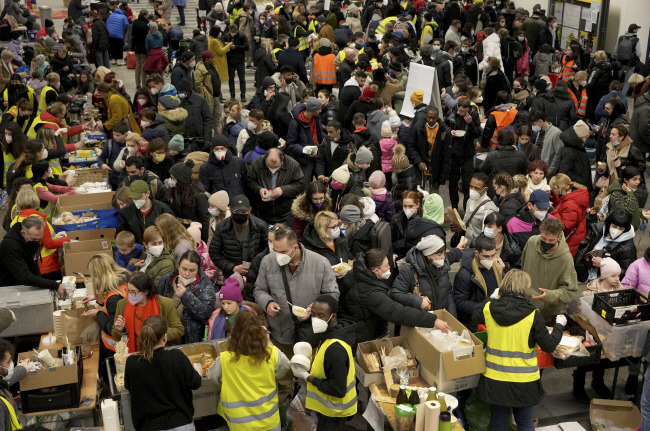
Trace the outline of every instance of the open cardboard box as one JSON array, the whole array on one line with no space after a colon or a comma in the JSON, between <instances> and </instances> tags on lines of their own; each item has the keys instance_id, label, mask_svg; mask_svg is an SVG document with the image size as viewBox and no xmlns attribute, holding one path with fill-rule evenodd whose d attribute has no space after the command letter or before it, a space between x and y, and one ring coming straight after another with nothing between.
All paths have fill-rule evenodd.
<instances>
[{"instance_id":1,"label":"open cardboard box","mask_svg":"<svg viewBox=\"0 0 650 431\"><path fill-rule=\"evenodd\" d=\"M642 418L639 410L631 401L623 401L604 399L592 399L590 407L590 421L593 431L600 431L604 429L609 429L614 426L616 427L636 429L640 428Z\"/></svg>"},{"instance_id":2,"label":"open cardboard box","mask_svg":"<svg viewBox=\"0 0 650 431\"><path fill-rule=\"evenodd\" d=\"M439 391L449 393L472 388L477 386L480 376L486 369L483 342L470 332L471 337L474 344L471 357L464 357L460 359L455 359L453 351L440 352L428 339L415 328L409 327L402 327L402 335L420 364L420 375L427 382L436 386ZM460 334L466 328L446 310L434 310L436 316L446 322L452 329Z\"/></svg>"},{"instance_id":3,"label":"open cardboard box","mask_svg":"<svg viewBox=\"0 0 650 431\"><path fill-rule=\"evenodd\" d=\"M107 239L94 239L77 242L68 242L64 244L64 261L65 275L78 277L78 273L88 275L88 261L94 256L100 254L105 254L111 258L113 255L111 241Z\"/></svg>"},{"instance_id":4,"label":"open cardboard box","mask_svg":"<svg viewBox=\"0 0 650 431\"><path fill-rule=\"evenodd\" d=\"M373 383L380 384L385 384L385 379L383 371L375 372L370 372L367 367L363 357L364 353L380 352L382 347L389 355L394 346L401 346L411 351L415 357L415 354L401 335L397 337L387 338L360 343L357 345L356 360L357 364L355 374L362 384L366 387ZM408 373L411 379L419 376L419 370L417 365L408 367ZM393 382L399 382L399 377L395 369L391 371Z\"/></svg>"},{"instance_id":5,"label":"open cardboard box","mask_svg":"<svg viewBox=\"0 0 650 431\"><path fill-rule=\"evenodd\" d=\"M75 362L74 364L57 366L43 369L29 373L27 373L26 377L19 382L21 392L72 384L79 383L78 367ZM18 354L18 361L25 359L33 360L34 352L23 352ZM61 350L55 349L48 349L53 358L61 358Z\"/></svg>"},{"instance_id":6,"label":"open cardboard box","mask_svg":"<svg viewBox=\"0 0 650 431\"><path fill-rule=\"evenodd\" d=\"M59 215L65 212L69 212L85 210L90 210L109 209L113 208L112 203L114 192L105 192L103 193L82 194L65 196L60 196L57 203L57 211Z\"/></svg>"},{"instance_id":7,"label":"open cardboard box","mask_svg":"<svg viewBox=\"0 0 650 431\"><path fill-rule=\"evenodd\" d=\"M104 239L110 241L114 241L116 234L116 228L104 228L102 229L95 229L75 231L67 231L66 233L68 238L72 240L81 241L93 240L98 239Z\"/></svg>"}]
</instances>

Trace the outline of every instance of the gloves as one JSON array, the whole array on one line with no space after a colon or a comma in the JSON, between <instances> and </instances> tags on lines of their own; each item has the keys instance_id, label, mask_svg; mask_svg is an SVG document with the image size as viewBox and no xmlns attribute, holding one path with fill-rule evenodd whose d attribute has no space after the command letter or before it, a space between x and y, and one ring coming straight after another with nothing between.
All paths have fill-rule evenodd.
<instances>
[{"instance_id":1,"label":"gloves","mask_svg":"<svg viewBox=\"0 0 650 431\"><path fill-rule=\"evenodd\" d=\"M198 372L200 376L203 376L203 372L202 365L199 363L194 363L192 364L193 368Z\"/></svg>"},{"instance_id":2,"label":"gloves","mask_svg":"<svg viewBox=\"0 0 650 431\"><path fill-rule=\"evenodd\" d=\"M308 371L301 367L296 367L292 366L292 371L295 377L299 379L306 380L310 374Z\"/></svg>"},{"instance_id":3,"label":"gloves","mask_svg":"<svg viewBox=\"0 0 650 431\"><path fill-rule=\"evenodd\" d=\"M62 238L67 237L67 233L65 231L61 231L63 232L60 232L55 235L55 239L59 239Z\"/></svg>"},{"instance_id":4,"label":"gloves","mask_svg":"<svg viewBox=\"0 0 650 431\"><path fill-rule=\"evenodd\" d=\"M556 318L556 324L561 324L564 328L567 324L567 318L563 315L557 315Z\"/></svg>"},{"instance_id":5,"label":"gloves","mask_svg":"<svg viewBox=\"0 0 650 431\"><path fill-rule=\"evenodd\" d=\"M490 298L495 299L499 299L500 297L499 292L499 288L496 288L494 292L490 295Z\"/></svg>"},{"instance_id":6,"label":"gloves","mask_svg":"<svg viewBox=\"0 0 650 431\"><path fill-rule=\"evenodd\" d=\"M59 136L61 134L67 133L68 129L69 128L60 128L55 131L55 136Z\"/></svg>"}]
</instances>

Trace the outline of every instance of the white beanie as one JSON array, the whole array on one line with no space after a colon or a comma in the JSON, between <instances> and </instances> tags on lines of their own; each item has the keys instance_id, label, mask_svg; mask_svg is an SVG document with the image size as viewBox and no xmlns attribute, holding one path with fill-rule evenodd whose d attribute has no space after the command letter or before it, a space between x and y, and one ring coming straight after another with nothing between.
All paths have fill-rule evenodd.
<instances>
[{"instance_id":1,"label":"white beanie","mask_svg":"<svg viewBox=\"0 0 650 431\"><path fill-rule=\"evenodd\" d=\"M384 138L391 138L392 136L392 131L390 123L387 119L385 122L384 120L381 126L381 137Z\"/></svg>"},{"instance_id":2,"label":"white beanie","mask_svg":"<svg viewBox=\"0 0 650 431\"><path fill-rule=\"evenodd\" d=\"M426 256L432 255L440 250L445 244L443 240L439 236L435 235L429 235L421 239L416 246L417 249L421 251Z\"/></svg>"},{"instance_id":3,"label":"white beanie","mask_svg":"<svg viewBox=\"0 0 650 431\"><path fill-rule=\"evenodd\" d=\"M401 120L400 120L399 116L395 110L391 109L389 113L389 119L390 127L393 128L399 128L401 124Z\"/></svg>"},{"instance_id":4,"label":"white beanie","mask_svg":"<svg viewBox=\"0 0 650 431\"><path fill-rule=\"evenodd\" d=\"M365 196L360 198L360 202L363 204L363 208L362 219L367 219L374 215L376 210L376 204L372 198L370 197Z\"/></svg>"}]
</instances>

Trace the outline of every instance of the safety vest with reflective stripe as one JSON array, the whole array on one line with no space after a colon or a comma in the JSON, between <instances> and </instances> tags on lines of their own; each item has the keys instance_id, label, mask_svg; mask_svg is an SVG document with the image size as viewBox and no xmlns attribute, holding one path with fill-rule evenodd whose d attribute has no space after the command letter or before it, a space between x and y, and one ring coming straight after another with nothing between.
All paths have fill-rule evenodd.
<instances>
[{"instance_id":1,"label":"safety vest with reflective stripe","mask_svg":"<svg viewBox=\"0 0 650 431\"><path fill-rule=\"evenodd\" d=\"M528 342L535 315L536 310L515 324L506 327L498 325L491 314L489 301L483 309L488 335L488 340L486 350L486 370L484 376L493 380L522 383L535 381L540 379L537 356L537 346L529 347Z\"/></svg>"},{"instance_id":2,"label":"safety vest with reflective stripe","mask_svg":"<svg viewBox=\"0 0 650 431\"><path fill-rule=\"evenodd\" d=\"M278 62L279 55L283 52L283 49L281 48L275 48L272 50L272 54L274 62Z\"/></svg>"},{"instance_id":3,"label":"safety vest with reflective stripe","mask_svg":"<svg viewBox=\"0 0 650 431\"><path fill-rule=\"evenodd\" d=\"M322 379L326 379L324 364L325 354L328 347L335 343L339 343L345 350L348 356L349 367L347 371L346 386L346 392L345 396L341 398L329 395L322 392L311 383L307 381L307 387L306 408L316 411L328 417L348 417L357 413L357 397L355 375L355 367L351 349L348 343L338 339L329 339L322 343L313 361L310 372L313 376Z\"/></svg>"},{"instance_id":4,"label":"safety vest with reflective stripe","mask_svg":"<svg viewBox=\"0 0 650 431\"><path fill-rule=\"evenodd\" d=\"M344 49L342 49L339 51L338 58L339 56L339 61L342 62L345 60L345 53ZM358 55L359 55L363 54L365 48L363 47L358 51ZM356 65L358 62L358 57L357 55L357 59L355 63Z\"/></svg>"},{"instance_id":5,"label":"safety vest with reflective stripe","mask_svg":"<svg viewBox=\"0 0 650 431\"><path fill-rule=\"evenodd\" d=\"M240 14L243 9L244 8L241 7L237 8L233 8L232 12L230 15L230 24L232 24L236 22L234 21L238 18Z\"/></svg>"},{"instance_id":6,"label":"safety vest with reflective stripe","mask_svg":"<svg viewBox=\"0 0 650 431\"><path fill-rule=\"evenodd\" d=\"M576 72L577 71L573 68L574 66L574 60L572 59L567 61L567 57L566 55L562 58L561 77L562 80L567 82L572 79Z\"/></svg>"},{"instance_id":7,"label":"safety vest with reflective stripe","mask_svg":"<svg viewBox=\"0 0 650 431\"><path fill-rule=\"evenodd\" d=\"M54 124L58 128L60 128L58 124L48 121L42 120L40 116L33 121L31 126L26 135L32 138L36 138L38 132L35 128L40 127L45 124ZM63 173L59 157L48 160L49 165L52 170L52 174L58 176ZM63 138L64 142L66 141L66 138Z\"/></svg>"},{"instance_id":8,"label":"safety vest with reflective stripe","mask_svg":"<svg viewBox=\"0 0 650 431\"><path fill-rule=\"evenodd\" d=\"M106 308L106 305L109 298L115 295L119 295L123 298L127 298L126 284L122 285L117 288L121 291L117 292L111 290L104 298L104 305L102 311L108 316L109 314ZM118 340L114 339L111 335L106 333L107 332L102 331L101 335L103 344L109 350L115 352Z\"/></svg>"},{"instance_id":9,"label":"safety vest with reflective stripe","mask_svg":"<svg viewBox=\"0 0 650 431\"><path fill-rule=\"evenodd\" d=\"M512 108L506 111L494 111L491 113L495 118L497 126L494 131L493 135L490 141L490 146L494 147L498 146L498 140L497 138L498 132L508 125L512 124L518 112L517 109Z\"/></svg>"},{"instance_id":10,"label":"safety vest with reflective stripe","mask_svg":"<svg viewBox=\"0 0 650 431\"><path fill-rule=\"evenodd\" d=\"M38 108L39 112L45 111L46 110L48 106L46 100L46 94L51 91L55 92L56 96L58 96L58 92L52 87L48 85L48 86L43 87L40 96Z\"/></svg>"},{"instance_id":11,"label":"safety vest with reflective stripe","mask_svg":"<svg viewBox=\"0 0 650 431\"><path fill-rule=\"evenodd\" d=\"M308 37L298 37L297 35L297 31L299 28L305 30L303 29L305 28L300 25L296 24L293 30L293 34L295 38L299 38L299 45L297 50L299 51L303 51L304 50L309 49L309 41Z\"/></svg>"},{"instance_id":12,"label":"safety vest with reflective stripe","mask_svg":"<svg viewBox=\"0 0 650 431\"><path fill-rule=\"evenodd\" d=\"M572 96L575 106L577 114L584 117L586 113L587 104L588 98L586 90L584 87L581 91L581 98L578 102L578 100L576 96L572 91L570 92Z\"/></svg>"},{"instance_id":13,"label":"safety vest with reflective stripe","mask_svg":"<svg viewBox=\"0 0 650 431\"><path fill-rule=\"evenodd\" d=\"M334 54L329 54L325 55L315 54L314 59L313 75L315 84L328 85L332 85L337 82L336 75L336 71L334 65L334 61L335 57Z\"/></svg>"},{"instance_id":14,"label":"safety vest with reflective stripe","mask_svg":"<svg viewBox=\"0 0 650 431\"><path fill-rule=\"evenodd\" d=\"M12 121L17 123L18 117L18 109L16 105L15 105L10 108L3 113L5 114L9 114L13 117ZM27 130L29 125L31 127L32 122L34 118L35 117L30 117L25 120L21 127L24 134Z\"/></svg>"},{"instance_id":15,"label":"safety vest with reflective stripe","mask_svg":"<svg viewBox=\"0 0 650 431\"><path fill-rule=\"evenodd\" d=\"M222 390L217 407L217 412L226 420L231 431L267 431L272 429L280 423L277 389L275 377L275 368L279 360L278 348L274 346L267 346L271 355L270 359L259 364L251 364L248 356L240 355L238 362L233 362L235 355L231 352L226 350L221 353L219 358L222 370Z\"/></svg>"},{"instance_id":16,"label":"safety vest with reflective stripe","mask_svg":"<svg viewBox=\"0 0 650 431\"><path fill-rule=\"evenodd\" d=\"M30 103L30 105L34 108L36 108L35 99L35 94L34 90L30 87L27 87L28 95L28 99ZM8 88L6 88L3 93L3 100L8 103Z\"/></svg>"},{"instance_id":17,"label":"safety vest with reflective stripe","mask_svg":"<svg viewBox=\"0 0 650 431\"><path fill-rule=\"evenodd\" d=\"M4 398L5 397L0 396L0 400L4 403L8 411L11 425L11 430L18 430L23 429L18 419L13 406L9 401Z\"/></svg>"},{"instance_id":18,"label":"safety vest with reflective stripe","mask_svg":"<svg viewBox=\"0 0 650 431\"><path fill-rule=\"evenodd\" d=\"M51 255L57 251L57 249L49 249L42 245L40 253L41 258L45 258ZM14 226L16 223L21 222L27 217L20 215L12 219L10 226ZM44 220L50 230L53 239L55 235L54 233L54 229L49 222L50 221ZM30 217L41 217L35 214L27 216ZM13 215L14 208L12 208L12 213Z\"/></svg>"},{"instance_id":19,"label":"safety vest with reflective stripe","mask_svg":"<svg viewBox=\"0 0 650 431\"><path fill-rule=\"evenodd\" d=\"M315 19L311 19L311 20L308 26L308 30L311 31L316 34L317 33L316 24L317 21Z\"/></svg>"},{"instance_id":20,"label":"safety vest with reflective stripe","mask_svg":"<svg viewBox=\"0 0 650 431\"><path fill-rule=\"evenodd\" d=\"M46 214L46 218L48 221L51 220L52 216L53 206L51 202L47 201L45 201L41 199L41 204L42 206L44 202L48 202L47 203L44 208L42 207L37 210L40 212ZM38 188L43 188L47 191L49 191L49 189L46 184L47 183L38 183L38 182L33 185L33 189L38 195Z\"/></svg>"},{"instance_id":21,"label":"safety vest with reflective stripe","mask_svg":"<svg viewBox=\"0 0 650 431\"><path fill-rule=\"evenodd\" d=\"M274 18L278 19L279 13L283 8L283 5L281 5L274 8Z\"/></svg>"},{"instance_id":22,"label":"safety vest with reflective stripe","mask_svg":"<svg viewBox=\"0 0 650 431\"><path fill-rule=\"evenodd\" d=\"M384 19L383 19L379 24L375 31L376 34L380 34L383 35L387 32L385 26L390 22L396 22L398 18L394 17L389 17Z\"/></svg>"},{"instance_id":23,"label":"safety vest with reflective stripe","mask_svg":"<svg viewBox=\"0 0 650 431\"><path fill-rule=\"evenodd\" d=\"M7 171L8 173L10 167L15 161L15 159L11 153L9 153L3 152L4 166L3 188L5 188L7 184Z\"/></svg>"}]
</instances>

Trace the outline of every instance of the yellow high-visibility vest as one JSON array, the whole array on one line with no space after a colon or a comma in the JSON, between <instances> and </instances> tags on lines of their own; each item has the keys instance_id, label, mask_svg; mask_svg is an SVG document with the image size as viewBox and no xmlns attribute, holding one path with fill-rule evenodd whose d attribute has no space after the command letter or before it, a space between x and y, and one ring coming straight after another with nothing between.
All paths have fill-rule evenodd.
<instances>
[{"instance_id":1,"label":"yellow high-visibility vest","mask_svg":"<svg viewBox=\"0 0 650 431\"><path fill-rule=\"evenodd\" d=\"M396 22L397 18L393 16L394 17L389 17L382 20L375 31L376 34L379 34L384 35L386 32L386 25L390 22Z\"/></svg>"},{"instance_id":2,"label":"yellow high-visibility vest","mask_svg":"<svg viewBox=\"0 0 650 431\"><path fill-rule=\"evenodd\" d=\"M44 87L43 88L40 95L40 96L38 108L39 112L42 112L46 110L48 106L46 100L46 96L48 92L53 91L55 92L56 96L58 96L58 91L52 87L48 85Z\"/></svg>"},{"instance_id":3,"label":"yellow high-visibility vest","mask_svg":"<svg viewBox=\"0 0 650 431\"><path fill-rule=\"evenodd\" d=\"M297 50L300 52L310 48L309 43L308 37L299 37L299 45ZM296 24L294 27L294 29L293 33L295 38L298 38L297 33L298 28L304 29L305 28L300 25Z\"/></svg>"},{"instance_id":4,"label":"yellow high-visibility vest","mask_svg":"<svg viewBox=\"0 0 650 431\"><path fill-rule=\"evenodd\" d=\"M18 419L13 406L9 401L4 398L5 397L0 396L0 400L2 400L7 408L7 409L9 413L11 425L11 430L18 430L23 429Z\"/></svg>"}]
</instances>

